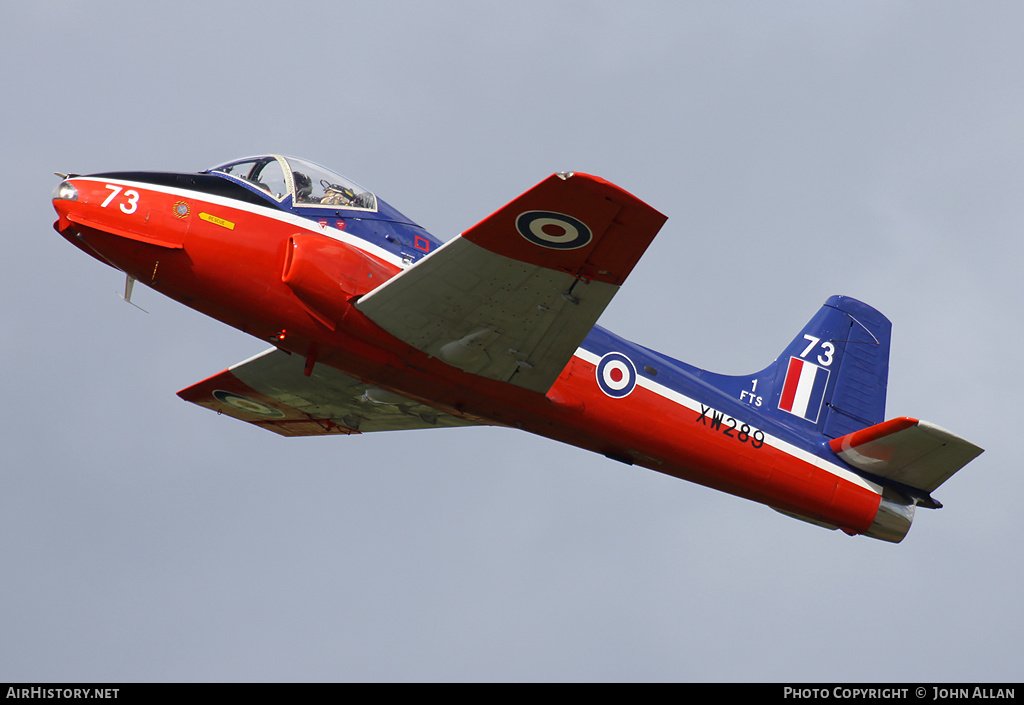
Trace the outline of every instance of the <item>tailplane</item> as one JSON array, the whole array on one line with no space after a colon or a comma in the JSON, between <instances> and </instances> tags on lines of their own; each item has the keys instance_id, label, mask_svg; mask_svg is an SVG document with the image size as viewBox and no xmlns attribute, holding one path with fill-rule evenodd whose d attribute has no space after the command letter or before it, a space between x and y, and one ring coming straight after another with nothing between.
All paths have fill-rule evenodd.
<instances>
[{"instance_id":1,"label":"tailplane","mask_svg":"<svg viewBox=\"0 0 1024 705\"><path fill-rule=\"evenodd\" d=\"M914 500L919 507L938 508L943 505L931 497L931 493L961 468L983 452L981 448L951 432L930 423L911 418L896 418L832 440L828 443L837 456L866 475L900 490Z\"/></svg>"}]
</instances>

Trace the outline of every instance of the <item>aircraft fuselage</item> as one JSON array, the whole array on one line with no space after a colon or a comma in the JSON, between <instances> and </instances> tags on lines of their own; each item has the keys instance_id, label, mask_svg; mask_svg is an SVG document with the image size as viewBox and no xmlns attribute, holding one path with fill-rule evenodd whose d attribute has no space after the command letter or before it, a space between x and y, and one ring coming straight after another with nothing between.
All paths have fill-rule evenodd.
<instances>
[{"instance_id":1,"label":"aircraft fuselage","mask_svg":"<svg viewBox=\"0 0 1024 705\"><path fill-rule=\"evenodd\" d=\"M307 375L321 364L466 421L514 427L746 498L816 522L892 541L901 540L910 524L904 512L883 511L885 487L839 461L824 437L816 440L764 409L778 409L784 390L765 375L730 378L715 376L594 327L545 394L466 372L389 334L354 305L364 296L442 246L440 241L381 201L374 212L324 207L305 212L292 201L290 209L270 203L258 192L216 174L163 174L123 172L68 178L55 200L58 232L79 248L158 292L301 358ZM806 359L831 362L827 343L805 354ZM328 425L339 432L354 432L336 420Z\"/></svg>"}]
</instances>

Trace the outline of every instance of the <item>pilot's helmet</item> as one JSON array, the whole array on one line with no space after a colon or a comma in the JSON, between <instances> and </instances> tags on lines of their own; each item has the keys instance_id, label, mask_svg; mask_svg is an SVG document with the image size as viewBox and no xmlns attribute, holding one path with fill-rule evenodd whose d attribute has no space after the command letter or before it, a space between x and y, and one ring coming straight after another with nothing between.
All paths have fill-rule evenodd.
<instances>
[{"instance_id":1,"label":"pilot's helmet","mask_svg":"<svg viewBox=\"0 0 1024 705\"><path fill-rule=\"evenodd\" d=\"M312 182L309 176L297 171L293 172L296 192L296 201L302 202L308 200L312 193Z\"/></svg>"}]
</instances>

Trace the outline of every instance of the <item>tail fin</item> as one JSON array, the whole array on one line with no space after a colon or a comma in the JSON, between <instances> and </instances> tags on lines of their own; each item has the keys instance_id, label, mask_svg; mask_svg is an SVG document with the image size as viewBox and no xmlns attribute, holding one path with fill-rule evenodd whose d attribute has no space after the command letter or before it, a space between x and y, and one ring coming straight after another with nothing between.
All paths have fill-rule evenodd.
<instances>
[{"instance_id":1,"label":"tail fin","mask_svg":"<svg viewBox=\"0 0 1024 705\"><path fill-rule=\"evenodd\" d=\"M891 322L877 310L851 297L832 296L771 365L755 375L729 377L701 372L702 378L733 398L750 405L799 434L816 441L829 438L829 446L836 456L864 475L886 486L880 513L868 535L898 543L909 528L914 506L937 508L943 506L930 493L984 450L939 426L908 417L884 421L891 334Z\"/></svg>"},{"instance_id":2,"label":"tail fin","mask_svg":"<svg viewBox=\"0 0 1024 705\"><path fill-rule=\"evenodd\" d=\"M891 333L891 322L875 309L855 299L842 296L831 296L775 362L755 377L761 381L765 412L792 427L836 438L884 421Z\"/></svg>"}]
</instances>

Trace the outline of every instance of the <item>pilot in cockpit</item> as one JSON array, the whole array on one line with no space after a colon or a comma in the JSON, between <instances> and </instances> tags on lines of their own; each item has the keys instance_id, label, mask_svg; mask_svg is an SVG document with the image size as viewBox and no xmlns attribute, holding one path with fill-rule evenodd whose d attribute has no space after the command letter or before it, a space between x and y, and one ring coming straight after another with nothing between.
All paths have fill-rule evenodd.
<instances>
[{"instance_id":1,"label":"pilot in cockpit","mask_svg":"<svg viewBox=\"0 0 1024 705\"><path fill-rule=\"evenodd\" d=\"M311 177L298 171L294 171L293 175L295 187L295 203L319 203L321 200L312 196L313 187Z\"/></svg>"}]
</instances>

